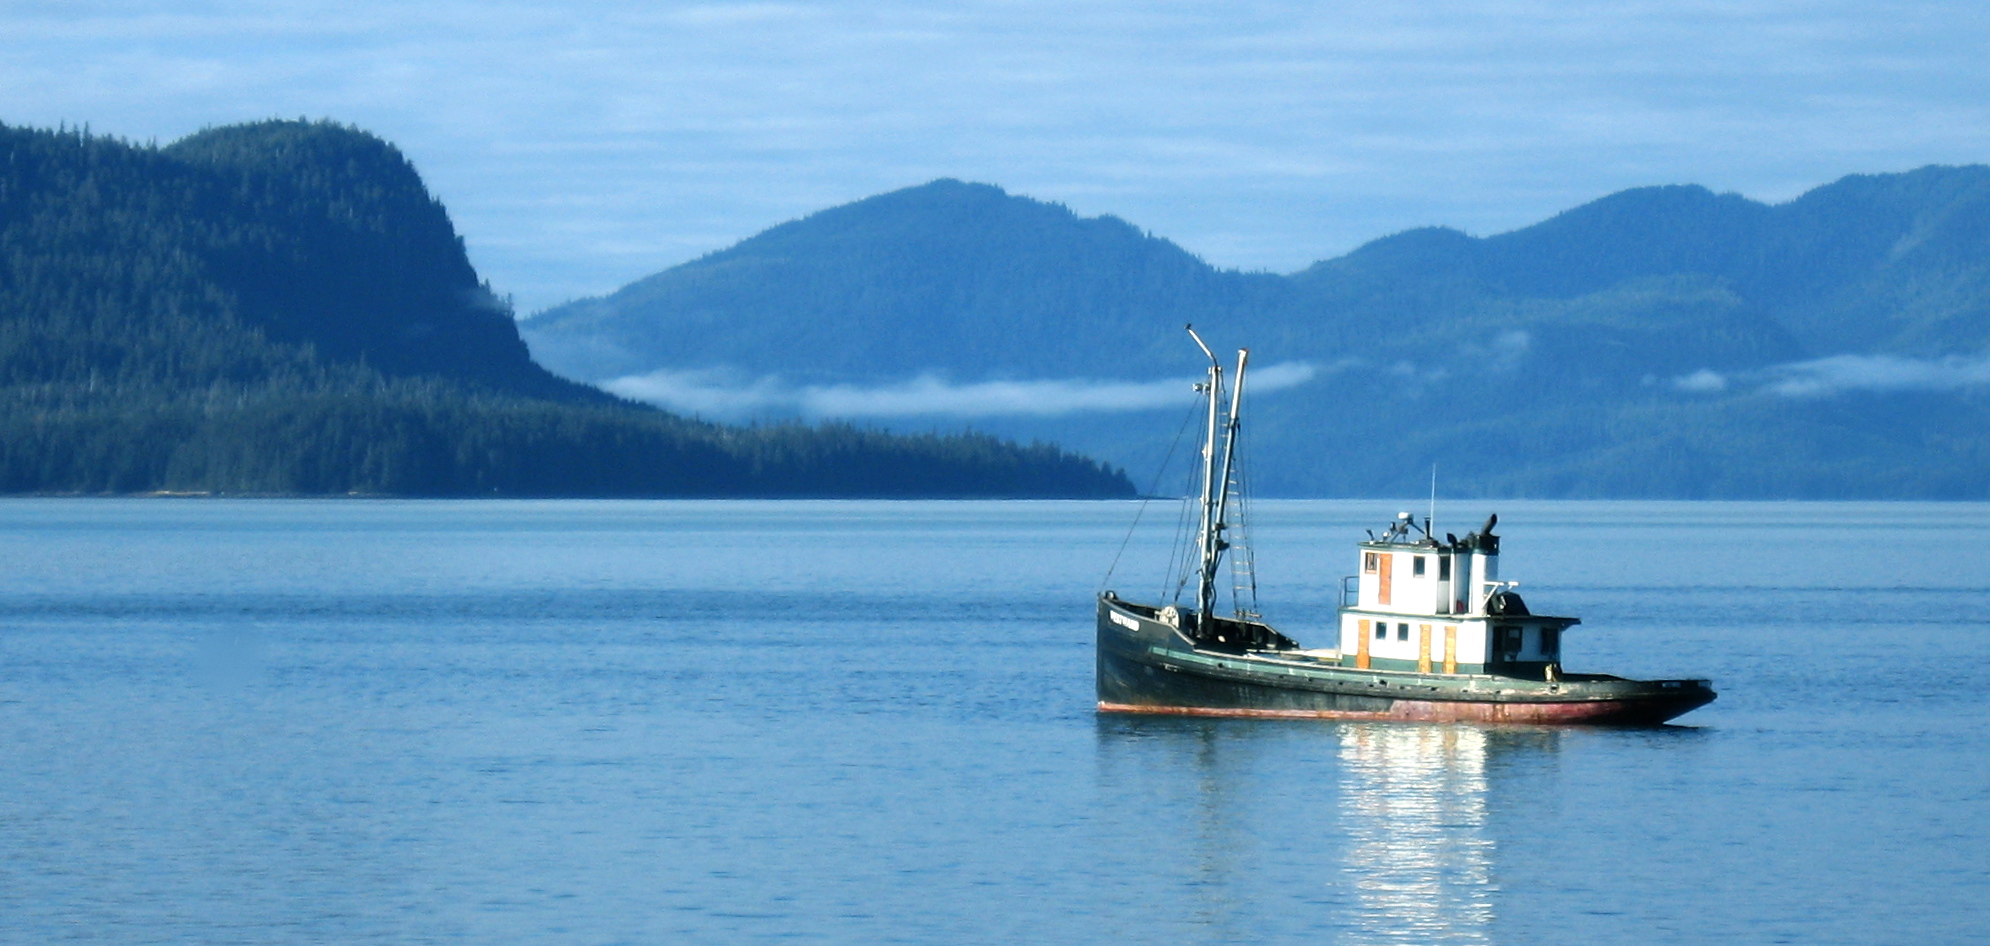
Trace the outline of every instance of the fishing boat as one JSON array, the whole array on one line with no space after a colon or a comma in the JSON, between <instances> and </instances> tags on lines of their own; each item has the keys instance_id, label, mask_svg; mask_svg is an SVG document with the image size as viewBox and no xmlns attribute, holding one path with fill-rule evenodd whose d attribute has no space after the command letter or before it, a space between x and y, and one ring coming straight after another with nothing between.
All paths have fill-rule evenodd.
<instances>
[{"instance_id":1,"label":"fishing boat","mask_svg":"<svg viewBox=\"0 0 1990 946\"><path fill-rule=\"evenodd\" d=\"M1497 515L1464 537L1434 535L1431 516L1418 523L1408 511L1355 543L1358 571L1342 580L1335 647L1308 648L1265 623L1256 609L1254 565L1244 541L1237 447L1248 350L1239 351L1226 405L1224 367L1191 326L1190 334L1209 361L1207 381L1195 385L1206 401L1194 522L1173 602L1136 603L1105 589L1097 600L1097 705L1100 712L1217 716L1575 724L1653 725L1669 720L1716 699L1708 681L1700 679L1634 680L1604 674L1563 672L1562 639L1578 618L1531 613L1512 582L1500 580ZM1232 614L1219 616L1216 585L1227 554L1232 567ZM1182 593L1194 582L1194 599L1184 607Z\"/></svg>"}]
</instances>

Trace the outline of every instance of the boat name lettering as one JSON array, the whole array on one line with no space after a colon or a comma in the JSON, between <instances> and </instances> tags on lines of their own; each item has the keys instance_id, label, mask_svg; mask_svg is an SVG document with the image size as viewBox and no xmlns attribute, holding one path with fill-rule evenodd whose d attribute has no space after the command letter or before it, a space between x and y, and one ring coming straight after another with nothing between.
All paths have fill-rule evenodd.
<instances>
[{"instance_id":1,"label":"boat name lettering","mask_svg":"<svg viewBox=\"0 0 1990 946\"><path fill-rule=\"evenodd\" d=\"M1109 611L1109 617L1112 622L1128 629L1137 631L1141 628L1138 622L1115 611Z\"/></svg>"}]
</instances>

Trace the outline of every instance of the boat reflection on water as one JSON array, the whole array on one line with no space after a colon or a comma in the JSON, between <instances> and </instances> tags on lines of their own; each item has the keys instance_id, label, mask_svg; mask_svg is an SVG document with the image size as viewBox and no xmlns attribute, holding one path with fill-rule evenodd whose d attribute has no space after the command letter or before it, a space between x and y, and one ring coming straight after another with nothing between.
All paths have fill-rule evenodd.
<instances>
[{"instance_id":1,"label":"boat reflection on water","mask_svg":"<svg viewBox=\"0 0 1990 946\"><path fill-rule=\"evenodd\" d=\"M1487 755L1494 733L1479 727L1349 723L1339 727L1342 796L1349 842L1342 871L1355 896L1354 940L1364 942L1489 943L1494 912L1494 841L1488 831Z\"/></svg>"},{"instance_id":2,"label":"boat reflection on water","mask_svg":"<svg viewBox=\"0 0 1990 946\"><path fill-rule=\"evenodd\" d=\"M1142 796L1169 812L1149 811L1175 827L1177 865L1148 865L1194 883L1199 915L1224 930L1217 939L1249 933L1329 933L1335 942L1367 944L1477 944L1494 942L1499 849L1493 819L1516 799L1499 800L1503 772L1508 790L1526 792L1559 751L1564 729L1352 722L1301 725L1150 719L1101 724L1104 771L1112 782L1138 777ZM1144 857L1163 854L1145 844Z\"/></svg>"}]
</instances>

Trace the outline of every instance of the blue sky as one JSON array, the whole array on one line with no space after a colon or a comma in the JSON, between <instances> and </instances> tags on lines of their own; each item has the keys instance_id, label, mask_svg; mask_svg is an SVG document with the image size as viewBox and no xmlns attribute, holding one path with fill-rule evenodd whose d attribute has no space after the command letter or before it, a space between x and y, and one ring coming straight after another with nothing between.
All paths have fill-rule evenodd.
<instances>
[{"instance_id":1,"label":"blue sky","mask_svg":"<svg viewBox=\"0 0 1990 946\"><path fill-rule=\"evenodd\" d=\"M526 311L612 288L817 209L943 176L983 181L1091 214L1114 213L1222 266L1287 272L1412 225L1447 224L1480 234L1508 230L1625 186L1690 182L1776 201L1846 174L1990 159L1990 4L1873 2L1451 3L1108 2L820 3L232 2L0 2L0 121L20 125L89 124L95 131L164 142L209 125L276 116L330 117L364 127L400 144L451 210L481 272Z\"/></svg>"}]
</instances>

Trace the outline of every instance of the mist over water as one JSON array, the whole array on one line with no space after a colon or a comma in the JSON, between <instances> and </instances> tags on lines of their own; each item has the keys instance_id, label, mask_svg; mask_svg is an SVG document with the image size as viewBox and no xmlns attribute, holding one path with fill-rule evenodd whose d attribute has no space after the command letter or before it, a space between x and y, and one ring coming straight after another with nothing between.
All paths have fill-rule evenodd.
<instances>
[{"instance_id":1,"label":"mist over water","mask_svg":"<svg viewBox=\"0 0 1990 946\"><path fill-rule=\"evenodd\" d=\"M1948 391L1976 390L1990 385L1990 354L1919 359L1888 355L1840 355L1776 365L1732 376L1704 369L1673 379L1671 384L1680 390L1703 393L1723 392L1733 384L1749 385L1787 398L1824 398L1849 392Z\"/></svg>"},{"instance_id":2,"label":"mist over water","mask_svg":"<svg viewBox=\"0 0 1990 946\"><path fill-rule=\"evenodd\" d=\"M868 386L855 384L791 385L772 375L746 379L726 370L665 370L608 380L601 385L615 394L682 412L736 422L764 416L848 419L922 417L1060 416L1073 414L1139 411L1180 405L1196 379L1176 378L1139 382L1086 379L1050 380L1012 380L953 383L935 374L923 374L905 382ZM1260 369L1250 377L1253 393L1264 394L1305 384L1321 372L1306 362L1283 362Z\"/></svg>"},{"instance_id":3,"label":"mist over water","mask_svg":"<svg viewBox=\"0 0 1990 946\"><path fill-rule=\"evenodd\" d=\"M1990 930L1990 636L1990 506L1974 504L1507 503L1439 508L1439 529L1501 513L1504 566L1535 610L1583 616L1565 644L1571 670L1713 677L1721 700L1661 730L1596 730L1122 718L1092 712L1092 596L1134 513L1133 503L10 501L0 514L0 942L684 942L1971 943ZM1356 537L1398 511L1391 502L1258 502L1257 559L1267 619L1305 642L1320 642ZM1165 583L1167 524L1136 536L1112 581L1121 593L1151 595Z\"/></svg>"}]
</instances>

